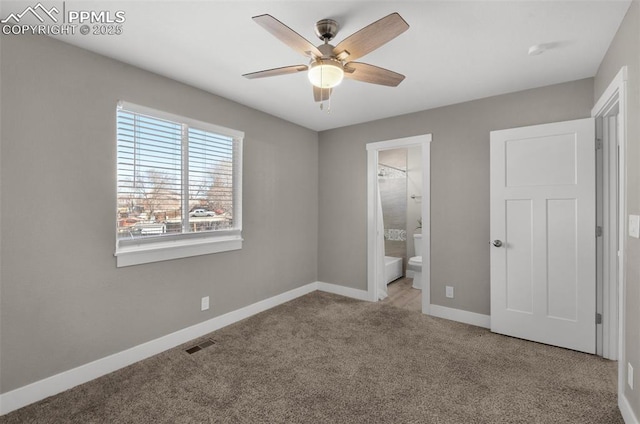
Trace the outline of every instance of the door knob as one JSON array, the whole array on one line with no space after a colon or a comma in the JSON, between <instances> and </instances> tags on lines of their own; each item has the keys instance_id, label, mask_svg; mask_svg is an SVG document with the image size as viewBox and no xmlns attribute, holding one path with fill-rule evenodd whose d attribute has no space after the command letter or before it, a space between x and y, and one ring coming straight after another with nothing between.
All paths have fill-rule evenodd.
<instances>
[{"instance_id":1,"label":"door knob","mask_svg":"<svg viewBox=\"0 0 640 424\"><path fill-rule=\"evenodd\" d=\"M493 246L497 247L501 247L503 244L501 240L495 240L492 242Z\"/></svg>"}]
</instances>

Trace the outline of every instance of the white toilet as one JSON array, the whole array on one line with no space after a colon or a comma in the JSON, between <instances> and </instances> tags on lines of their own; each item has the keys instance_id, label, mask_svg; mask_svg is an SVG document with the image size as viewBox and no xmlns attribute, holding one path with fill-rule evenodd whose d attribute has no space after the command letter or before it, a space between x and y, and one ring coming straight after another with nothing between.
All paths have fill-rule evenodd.
<instances>
[{"instance_id":1,"label":"white toilet","mask_svg":"<svg viewBox=\"0 0 640 424\"><path fill-rule=\"evenodd\" d=\"M418 289L422 289L421 285L422 279L422 254L421 250L422 246L422 234L413 234L414 244L415 256L410 258L408 262L407 271L407 277L413 275L413 283L412 287Z\"/></svg>"}]
</instances>

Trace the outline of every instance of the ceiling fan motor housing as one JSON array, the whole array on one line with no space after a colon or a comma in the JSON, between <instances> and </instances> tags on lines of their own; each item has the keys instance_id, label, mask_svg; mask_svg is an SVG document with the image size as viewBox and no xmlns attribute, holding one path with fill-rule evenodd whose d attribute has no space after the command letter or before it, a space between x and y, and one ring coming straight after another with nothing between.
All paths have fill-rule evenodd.
<instances>
[{"instance_id":1,"label":"ceiling fan motor housing","mask_svg":"<svg viewBox=\"0 0 640 424\"><path fill-rule=\"evenodd\" d=\"M321 45L317 46L318 50L322 53L321 59L335 58L333 51L335 47L329 43L326 43Z\"/></svg>"},{"instance_id":2,"label":"ceiling fan motor housing","mask_svg":"<svg viewBox=\"0 0 640 424\"><path fill-rule=\"evenodd\" d=\"M333 51L335 47L329 43L325 43L317 47L322 54L322 56L312 59L309 66L312 67L319 65L323 65L328 64L344 70L344 62L337 57L336 56Z\"/></svg>"},{"instance_id":3,"label":"ceiling fan motor housing","mask_svg":"<svg viewBox=\"0 0 640 424\"><path fill-rule=\"evenodd\" d=\"M329 41L333 39L338 31L338 26L337 22L331 19L322 19L316 23L315 28L315 33L321 40L325 41Z\"/></svg>"}]
</instances>

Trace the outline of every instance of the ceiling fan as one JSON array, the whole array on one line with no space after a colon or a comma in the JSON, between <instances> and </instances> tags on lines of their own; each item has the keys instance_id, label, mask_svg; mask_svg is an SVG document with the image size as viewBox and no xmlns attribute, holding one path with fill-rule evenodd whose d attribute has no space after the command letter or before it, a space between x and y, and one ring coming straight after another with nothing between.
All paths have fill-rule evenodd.
<instances>
[{"instance_id":1,"label":"ceiling fan","mask_svg":"<svg viewBox=\"0 0 640 424\"><path fill-rule=\"evenodd\" d=\"M313 87L314 101L319 102L329 100L333 89L345 78L369 83L395 87L404 79L404 75L369 64L353 61L380 47L407 30L409 26L398 13L393 13L361 29L334 46L328 43L337 35L338 23L331 19L322 19L315 24L315 33L324 43L316 47L299 34L272 16L267 14L256 16L251 18L270 33L290 47L310 59L309 65L301 64L270 69L242 75L249 79L268 77L308 71L308 77Z\"/></svg>"}]
</instances>

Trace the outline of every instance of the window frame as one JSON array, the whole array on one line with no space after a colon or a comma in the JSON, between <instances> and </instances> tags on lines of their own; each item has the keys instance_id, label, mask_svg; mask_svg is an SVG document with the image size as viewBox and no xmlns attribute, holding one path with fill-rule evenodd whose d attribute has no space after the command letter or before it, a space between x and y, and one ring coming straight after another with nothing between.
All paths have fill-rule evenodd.
<instances>
[{"instance_id":1,"label":"window frame","mask_svg":"<svg viewBox=\"0 0 640 424\"><path fill-rule=\"evenodd\" d=\"M231 229L184 233L144 237L133 239L120 239L117 234L117 225L115 229L116 239L116 245L115 254L117 267L122 267L209 254L242 249L242 172L244 132L170 113L124 101L118 101L116 111L116 152L118 147L117 114L121 110L169 121L195 129L205 131L232 138L235 147L233 157L233 228ZM118 165L116 159L116 220L118 217ZM185 200L183 194L188 181L181 181L181 201L184 206ZM181 172L185 172L183 159L181 163ZM184 147L181 141L183 152Z\"/></svg>"}]
</instances>

